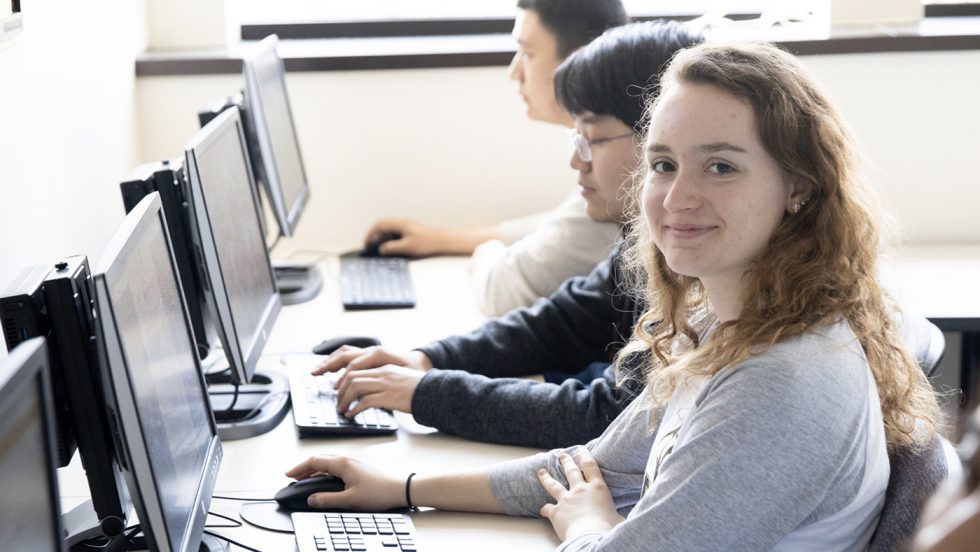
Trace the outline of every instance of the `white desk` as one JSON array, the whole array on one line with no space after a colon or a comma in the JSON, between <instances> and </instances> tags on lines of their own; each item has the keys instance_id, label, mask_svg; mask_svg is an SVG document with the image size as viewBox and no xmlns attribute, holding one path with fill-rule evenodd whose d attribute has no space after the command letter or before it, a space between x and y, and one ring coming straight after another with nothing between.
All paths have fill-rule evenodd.
<instances>
[{"instance_id":1,"label":"white desk","mask_svg":"<svg viewBox=\"0 0 980 552\"><path fill-rule=\"evenodd\" d=\"M389 347L406 350L445 336L474 329L483 319L471 298L466 258L438 258L412 262L411 268L418 301L416 309L344 312L341 306L337 286L338 262L335 257L325 260L324 289L316 299L307 303L284 307L269 340L260 370L280 370L276 353L306 353L323 338L344 334L376 335ZM290 481L283 472L306 457L319 453L346 453L382 468L423 473L472 468L533 454L534 449L477 443L445 435L416 424L410 415L397 414L400 429L394 436L298 440L291 412L275 430L251 439L223 443L224 455L214 494L267 498ZM410 514L417 528L420 547L425 551L454 551L464 546L468 551L553 550L559 543L548 521L495 515L426 511ZM212 530L265 552L296 549L292 535L265 531L246 524L242 528ZM88 493L77 455L73 463L59 475L65 506L72 506ZM211 510L237 518L240 502L213 500ZM211 523L222 524L224 520L212 519Z\"/></svg>"}]
</instances>

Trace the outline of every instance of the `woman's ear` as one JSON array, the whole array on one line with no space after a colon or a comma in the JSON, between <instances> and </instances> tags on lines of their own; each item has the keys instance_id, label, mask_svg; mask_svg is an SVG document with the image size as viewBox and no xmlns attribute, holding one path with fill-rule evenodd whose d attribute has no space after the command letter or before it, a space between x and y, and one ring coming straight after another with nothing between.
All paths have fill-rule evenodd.
<instances>
[{"instance_id":1,"label":"woman's ear","mask_svg":"<svg viewBox=\"0 0 980 552\"><path fill-rule=\"evenodd\" d=\"M791 214L798 214L812 197L813 193L813 186L811 182L797 175L788 174L784 177L787 185L787 197L786 210Z\"/></svg>"}]
</instances>

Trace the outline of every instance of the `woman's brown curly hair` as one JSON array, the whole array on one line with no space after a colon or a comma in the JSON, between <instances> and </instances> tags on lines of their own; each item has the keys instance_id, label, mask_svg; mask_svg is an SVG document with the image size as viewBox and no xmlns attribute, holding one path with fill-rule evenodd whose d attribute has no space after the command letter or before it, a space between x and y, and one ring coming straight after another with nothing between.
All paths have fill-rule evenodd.
<instances>
[{"instance_id":1,"label":"woman's brown curly hair","mask_svg":"<svg viewBox=\"0 0 980 552\"><path fill-rule=\"evenodd\" d=\"M845 319L861 344L877 385L889 449L921 443L922 427L934 432L940 419L937 398L923 372L903 346L895 324L895 308L878 282L879 213L875 196L859 175L857 150L842 119L796 58L772 45L732 45L704 44L679 52L662 78L662 90L682 84L710 85L749 102L754 111L762 144L785 172L810 186L808 201L796 215L785 214L763 253L743 279L743 304L739 318L718 325L709 341L701 345L692 317L707 306L699 280L674 273L652 241L644 215L637 213L624 254L624 267L637 292L649 307L635 328L635 337L617 357L620 364L634 354L650 351L651 365L647 379L653 405L663 405L685 374L713 375L726 366L734 365L780 341L802 333L815 326ZM651 100L647 112L654 115L658 99Z\"/></svg>"}]
</instances>

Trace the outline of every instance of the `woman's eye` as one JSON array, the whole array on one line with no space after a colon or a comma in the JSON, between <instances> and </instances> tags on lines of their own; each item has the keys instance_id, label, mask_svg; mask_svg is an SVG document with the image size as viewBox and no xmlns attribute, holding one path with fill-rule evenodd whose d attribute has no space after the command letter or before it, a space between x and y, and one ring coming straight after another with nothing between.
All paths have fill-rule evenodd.
<instances>
[{"instance_id":1,"label":"woman's eye","mask_svg":"<svg viewBox=\"0 0 980 552\"><path fill-rule=\"evenodd\" d=\"M709 166L709 172L720 174L730 174L735 172L735 168L725 163L716 162Z\"/></svg>"},{"instance_id":2,"label":"woman's eye","mask_svg":"<svg viewBox=\"0 0 980 552\"><path fill-rule=\"evenodd\" d=\"M674 170L674 166L670 162L661 160L659 161L654 161L651 165L651 169L655 172L659 173L663 173L670 172Z\"/></svg>"}]
</instances>

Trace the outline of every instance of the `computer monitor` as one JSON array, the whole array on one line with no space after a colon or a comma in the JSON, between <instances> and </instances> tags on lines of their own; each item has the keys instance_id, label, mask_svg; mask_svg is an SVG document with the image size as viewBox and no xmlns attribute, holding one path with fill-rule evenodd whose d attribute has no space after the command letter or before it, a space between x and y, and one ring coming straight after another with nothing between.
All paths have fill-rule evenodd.
<instances>
[{"instance_id":1,"label":"computer monitor","mask_svg":"<svg viewBox=\"0 0 980 552\"><path fill-rule=\"evenodd\" d=\"M50 340L53 336L44 294L44 282L52 268L50 264L41 264L24 268L0 296L0 318L8 350L13 350L21 343L36 337L44 337ZM50 370L53 375L54 388L57 437L57 459L60 467L67 466L78 447L68 403L69 392L65 387L56 351L51 351L50 358Z\"/></svg>"},{"instance_id":2,"label":"computer monitor","mask_svg":"<svg viewBox=\"0 0 980 552\"><path fill-rule=\"evenodd\" d=\"M64 551L64 536L61 524L60 497L56 472L56 452L53 402L50 387L47 351L44 338L38 337L22 343L0 362L0 440L0 544L4 550Z\"/></svg>"},{"instance_id":3,"label":"computer monitor","mask_svg":"<svg viewBox=\"0 0 980 552\"><path fill-rule=\"evenodd\" d=\"M206 301L203 274L197 264L199 260L193 249L191 216L187 199L187 188L182 159L174 159L140 165L119 184L125 210L128 214L145 197L154 192L159 193L168 226L171 242L192 324L192 328L197 341L198 353L201 360L207 359L212 347L218 340Z\"/></svg>"},{"instance_id":4,"label":"computer monitor","mask_svg":"<svg viewBox=\"0 0 980 552\"><path fill-rule=\"evenodd\" d=\"M278 40L277 35L269 35L243 59L243 70L245 82L244 107L246 126L254 140L252 160L256 178L264 187L272 207L282 235L288 237L293 235L299 218L309 197L309 189L286 87L284 63L276 51Z\"/></svg>"},{"instance_id":5,"label":"computer monitor","mask_svg":"<svg viewBox=\"0 0 980 552\"><path fill-rule=\"evenodd\" d=\"M193 238L201 256L203 272L210 285L205 290L217 324L218 333L230 365L233 383L246 383L250 381L267 340L281 307L268 253L264 245L260 218L244 135L237 108L224 112L198 132L189 143L185 152L187 180L190 192L189 200L193 214Z\"/></svg>"},{"instance_id":6,"label":"computer monitor","mask_svg":"<svg viewBox=\"0 0 980 552\"><path fill-rule=\"evenodd\" d=\"M212 404L220 425L222 439L246 438L275 428L288 411L288 382L283 376L255 373L266 342L281 309L280 298L262 233L259 208L238 108L233 107L212 120L193 137L185 151L185 168L192 237L203 276L205 298L229 364L231 386L220 387L224 380L210 376Z\"/></svg>"},{"instance_id":7,"label":"computer monitor","mask_svg":"<svg viewBox=\"0 0 980 552\"><path fill-rule=\"evenodd\" d=\"M267 227L267 243L270 248L274 247L280 237L290 237L294 235L298 221L310 196L310 190L297 135L285 80L285 66L277 51L278 37L270 35L253 48L243 59L244 92L241 96L230 98L209 112L219 111L233 105L238 105L241 111L254 173L265 200L262 205L271 210L277 229ZM283 305L301 303L316 297L323 285L322 273L313 265L297 262L276 261L273 266Z\"/></svg>"},{"instance_id":8,"label":"computer monitor","mask_svg":"<svg viewBox=\"0 0 980 552\"><path fill-rule=\"evenodd\" d=\"M141 528L150 550L187 552L199 550L208 509L222 455L217 428L209 407L208 397L169 239L159 197L152 193L131 211L108 244L94 274L101 374L106 392L106 408L116 441L115 448L141 523Z\"/></svg>"},{"instance_id":9,"label":"computer monitor","mask_svg":"<svg viewBox=\"0 0 980 552\"><path fill-rule=\"evenodd\" d=\"M131 504L123 477L114 456L99 375L89 265L86 256L69 256L50 264L39 265L25 270L0 298L0 312L5 336L12 351L19 349L32 338L45 337L54 399L56 439L59 466L67 466L77 447L92 497L63 515L69 546L95 537L115 539L123 533Z\"/></svg>"}]
</instances>

